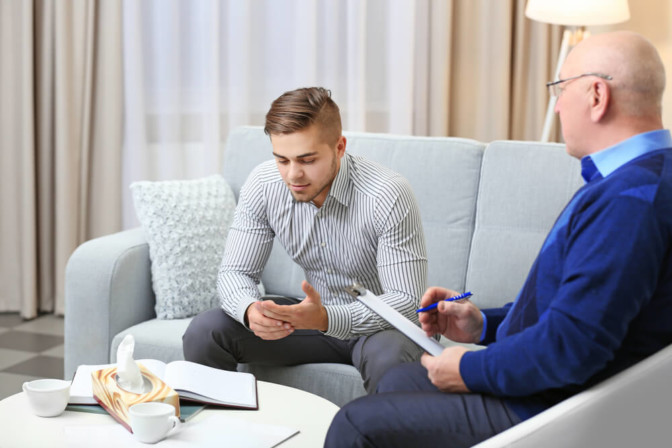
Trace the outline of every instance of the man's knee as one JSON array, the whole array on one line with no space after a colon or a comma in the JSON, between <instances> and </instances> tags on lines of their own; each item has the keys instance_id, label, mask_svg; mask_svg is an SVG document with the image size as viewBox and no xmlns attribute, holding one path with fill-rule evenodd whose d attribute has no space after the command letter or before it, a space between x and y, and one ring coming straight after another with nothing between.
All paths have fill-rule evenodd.
<instances>
[{"instance_id":1,"label":"man's knee","mask_svg":"<svg viewBox=\"0 0 672 448\"><path fill-rule=\"evenodd\" d=\"M212 357L213 350L221 350L226 340L223 336L229 329L234 321L222 310L218 308L206 311L195 316L190 323L182 338L183 344L183 352L186 360L202 364L210 365L209 359Z\"/></svg>"},{"instance_id":2,"label":"man's knee","mask_svg":"<svg viewBox=\"0 0 672 448\"><path fill-rule=\"evenodd\" d=\"M432 384L428 377L427 371L420 362L413 362L399 365L392 368L386 372L378 383L376 393L398 392L419 391L437 391L437 388Z\"/></svg>"},{"instance_id":3,"label":"man's knee","mask_svg":"<svg viewBox=\"0 0 672 448\"><path fill-rule=\"evenodd\" d=\"M396 330L385 330L369 336L362 347L362 357L369 359L376 359L379 364L391 366L418 360L422 353L422 351L418 346L405 336Z\"/></svg>"},{"instance_id":4,"label":"man's knee","mask_svg":"<svg viewBox=\"0 0 672 448\"><path fill-rule=\"evenodd\" d=\"M338 411L331 424L328 431L325 442L325 448L354 447L360 447L362 448L371 446L367 441L367 437L361 431L354 422L359 421L357 416L371 417L367 410L367 402L362 403L361 398L348 404Z\"/></svg>"},{"instance_id":5,"label":"man's knee","mask_svg":"<svg viewBox=\"0 0 672 448\"><path fill-rule=\"evenodd\" d=\"M376 390L378 382L389 369L400 364L416 361L423 352L420 348L402 334L395 330L386 330L363 338L358 343L353 354L353 362L362 375L367 393L372 393Z\"/></svg>"}]
</instances>

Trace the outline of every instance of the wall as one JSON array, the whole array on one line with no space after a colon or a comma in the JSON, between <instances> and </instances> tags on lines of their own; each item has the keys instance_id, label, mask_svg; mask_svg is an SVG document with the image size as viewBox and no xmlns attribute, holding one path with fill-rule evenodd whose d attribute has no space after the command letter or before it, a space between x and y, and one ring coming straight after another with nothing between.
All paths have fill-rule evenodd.
<instances>
[{"instance_id":1,"label":"wall","mask_svg":"<svg viewBox=\"0 0 672 448\"><path fill-rule=\"evenodd\" d=\"M672 0L629 0L631 19L624 23L608 27L593 27L589 29L594 34L611 30L629 30L637 32L647 37L657 48L666 67L666 89L663 100L663 123L666 128L672 128Z\"/></svg>"}]
</instances>

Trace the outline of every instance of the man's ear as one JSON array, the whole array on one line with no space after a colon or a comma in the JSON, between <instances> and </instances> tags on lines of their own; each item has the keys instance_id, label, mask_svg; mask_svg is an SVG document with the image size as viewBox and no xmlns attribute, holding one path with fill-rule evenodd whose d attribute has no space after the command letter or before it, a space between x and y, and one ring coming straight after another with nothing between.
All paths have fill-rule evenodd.
<instances>
[{"instance_id":1,"label":"man's ear","mask_svg":"<svg viewBox=\"0 0 672 448\"><path fill-rule=\"evenodd\" d=\"M346 146L347 141L345 137L341 135L338 140L336 148L337 148L337 154L339 158L343 156L345 152Z\"/></svg>"},{"instance_id":2,"label":"man's ear","mask_svg":"<svg viewBox=\"0 0 672 448\"><path fill-rule=\"evenodd\" d=\"M611 96L609 86L604 80L600 79L592 82L589 94L590 96L591 120L596 123L602 120L607 113L610 103Z\"/></svg>"}]
</instances>

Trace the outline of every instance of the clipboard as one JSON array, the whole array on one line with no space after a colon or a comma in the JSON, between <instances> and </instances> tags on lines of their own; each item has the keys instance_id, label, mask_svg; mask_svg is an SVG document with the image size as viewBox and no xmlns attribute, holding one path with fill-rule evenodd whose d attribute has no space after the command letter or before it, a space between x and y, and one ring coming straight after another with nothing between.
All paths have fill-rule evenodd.
<instances>
[{"instance_id":1,"label":"clipboard","mask_svg":"<svg viewBox=\"0 0 672 448\"><path fill-rule=\"evenodd\" d=\"M433 338L427 336L423 330L396 310L358 283L354 283L352 286L346 287L346 291L405 335L431 355L436 356L440 355L443 351L446 348Z\"/></svg>"}]
</instances>

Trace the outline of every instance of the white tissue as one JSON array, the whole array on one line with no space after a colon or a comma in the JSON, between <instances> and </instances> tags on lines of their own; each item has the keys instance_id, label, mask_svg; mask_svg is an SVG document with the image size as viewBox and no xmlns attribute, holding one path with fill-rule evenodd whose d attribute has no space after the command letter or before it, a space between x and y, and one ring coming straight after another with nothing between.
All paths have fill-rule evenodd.
<instances>
[{"instance_id":1,"label":"white tissue","mask_svg":"<svg viewBox=\"0 0 672 448\"><path fill-rule=\"evenodd\" d=\"M133 335L129 334L124 337L118 348L117 355L117 382L121 388L133 393L143 393L143 378L137 363L133 360L134 345L135 343Z\"/></svg>"}]
</instances>

